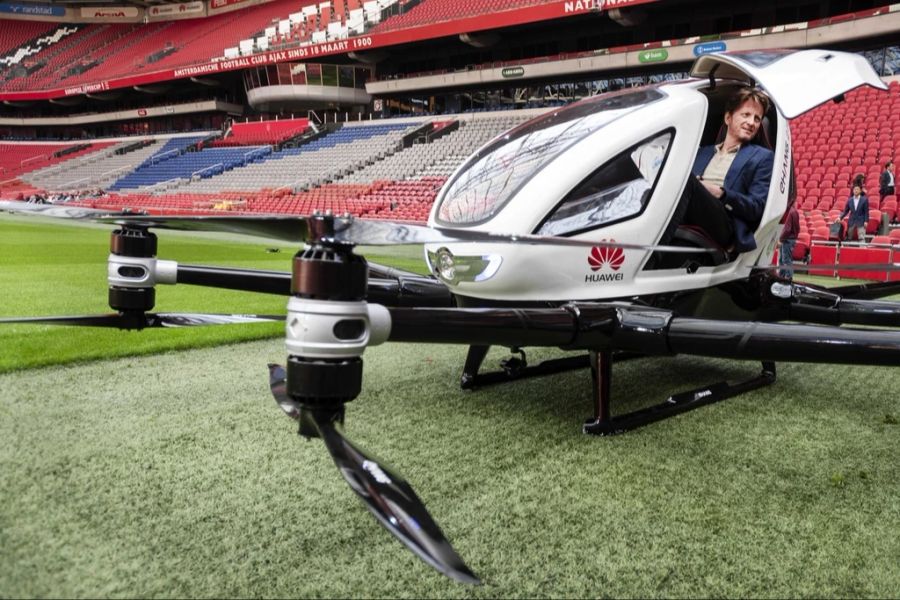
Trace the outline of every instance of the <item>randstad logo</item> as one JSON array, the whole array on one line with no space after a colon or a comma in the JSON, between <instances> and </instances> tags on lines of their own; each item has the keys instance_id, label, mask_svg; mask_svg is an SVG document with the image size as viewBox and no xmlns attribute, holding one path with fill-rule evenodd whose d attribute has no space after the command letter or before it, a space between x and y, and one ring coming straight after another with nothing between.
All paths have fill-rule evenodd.
<instances>
[{"instance_id":1,"label":"randstad logo","mask_svg":"<svg viewBox=\"0 0 900 600\"><path fill-rule=\"evenodd\" d=\"M618 272L624 263L625 257L622 248L602 246L596 246L592 248L588 257L588 263L593 273L589 274L585 276L585 283L615 281L621 281L625 278L623 273ZM597 272L606 270L613 271L608 273ZM615 240L609 240L611 243Z\"/></svg>"}]
</instances>

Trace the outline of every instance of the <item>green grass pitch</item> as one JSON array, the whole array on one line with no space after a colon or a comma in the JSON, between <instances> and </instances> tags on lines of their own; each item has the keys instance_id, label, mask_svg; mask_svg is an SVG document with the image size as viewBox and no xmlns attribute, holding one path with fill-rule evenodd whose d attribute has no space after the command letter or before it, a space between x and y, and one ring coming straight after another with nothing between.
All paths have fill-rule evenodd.
<instances>
[{"instance_id":1,"label":"green grass pitch","mask_svg":"<svg viewBox=\"0 0 900 600\"><path fill-rule=\"evenodd\" d=\"M780 363L777 384L615 438L601 439L580 435L580 422L590 414L589 375L573 372L466 393L457 388L465 347L390 343L366 350L363 393L347 407L347 435L406 475L467 564L485 581L479 588L454 584L423 564L383 530L348 489L319 441L302 440L268 394L266 363L285 361L280 323L138 332L23 326L0 326L0 597L428 597L438 598L557 597L900 597L900 418L898 369ZM0 316L106 312L107 228L61 226L33 219L0 217ZM756 374L758 364L675 356L614 364L612 391L619 410L631 410L704 383ZM287 270L293 248L265 252L273 243L161 234L159 257L190 263ZM285 298L188 287L158 287L157 311L281 312ZM394 260L409 269L419 254L410 250ZM529 359L562 355L555 349L533 349ZM487 361L493 366L506 353L496 348Z\"/></svg>"}]
</instances>

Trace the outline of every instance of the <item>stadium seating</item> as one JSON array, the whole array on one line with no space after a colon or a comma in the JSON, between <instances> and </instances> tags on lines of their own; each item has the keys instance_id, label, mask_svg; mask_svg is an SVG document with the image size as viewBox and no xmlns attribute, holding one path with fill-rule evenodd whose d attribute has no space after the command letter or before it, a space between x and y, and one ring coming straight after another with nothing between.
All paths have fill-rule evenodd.
<instances>
[{"instance_id":1,"label":"stadium seating","mask_svg":"<svg viewBox=\"0 0 900 600\"><path fill-rule=\"evenodd\" d=\"M56 24L36 21L4 20L0 19L0 56L6 56L14 53L18 48L26 46L29 42L38 38L56 28Z\"/></svg>"},{"instance_id":2,"label":"stadium seating","mask_svg":"<svg viewBox=\"0 0 900 600\"><path fill-rule=\"evenodd\" d=\"M143 185L153 185L167 179L158 179L165 171L165 167L161 165L182 155L190 148L195 148L206 136L173 137L148 157L132 171L126 173L117 179L108 189L114 190L126 189Z\"/></svg>"},{"instance_id":3,"label":"stadium seating","mask_svg":"<svg viewBox=\"0 0 900 600\"><path fill-rule=\"evenodd\" d=\"M822 214L831 223L844 207L851 191L851 182L858 174L863 176L865 189L870 201L870 218L866 228L868 234L879 234L885 221L889 224L898 221L897 196L880 197L878 182L884 163L894 159L900 148L900 124L895 120L883 116L900 113L900 83L890 82L887 94L868 87L847 93L845 102L826 104L792 122L792 128L798 188L797 202L802 214L811 218L815 214Z\"/></svg>"},{"instance_id":4,"label":"stadium seating","mask_svg":"<svg viewBox=\"0 0 900 600\"><path fill-rule=\"evenodd\" d=\"M398 180L431 176L447 177L472 153L492 138L522 122L529 117L505 113L501 116L492 116L465 118L459 119L459 128L429 143L415 145L383 160L361 169L346 177L344 181L361 182L383 180ZM446 122L441 121L441 125L446 127Z\"/></svg>"},{"instance_id":5,"label":"stadium seating","mask_svg":"<svg viewBox=\"0 0 900 600\"><path fill-rule=\"evenodd\" d=\"M229 136L200 151L192 151L203 137L181 138L142 149L140 154L92 162L88 156L70 158L65 175L52 169L41 144L20 145L13 154L3 151L0 180L7 180L4 191L15 185L49 190L100 184L97 162L110 170L127 170L141 159L133 174L122 175L108 190L123 192L110 198L168 210L224 210L258 212L297 212L317 208L348 211L368 217L424 221L440 186L471 152L499 133L534 115L530 110L441 117L354 123L298 148L287 148L267 154L261 144L269 147L303 126L304 119L234 124ZM799 261L813 241L835 239L829 230L847 201L852 177L862 173L870 200L869 236L885 235L885 227L898 219L897 196L879 197L877 181L884 164L900 146L900 128L893 119L877 119L884 114L900 114L900 86L892 81L888 94L866 89L850 92L844 103L824 105L792 122L801 228L796 251ZM404 149L399 139L418 128L430 130ZM888 239L896 241L900 234L891 233ZM878 128L866 125L878 121Z\"/></svg>"},{"instance_id":6,"label":"stadium seating","mask_svg":"<svg viewBox=\"0 0 900 600\"><path fill-rule=\"evenodd\" d=\"M81 144L0 144L0 184L10 179L19 178L27 173L71 160L88 153L95 152L109 146L111 142L92 142Z\"/></svg>"},{"instance_id":7,"label":"stadium seating","mask_svg":"<svg viewBox=\"0 0 900 600\"><path fill-rule=\"evenodd\" d=\"M254 164L202 181L190 184L190 191L208 193L227 191L252 191L264 188L290 188L296 190L322 184L342 177L352 171L396 151L403 135L421 126L421 123L401 122L397 123L385 122L372 125L367 124L347 126L297 148L285 148L267 155Z\"/></svg>"},{"instance_id":8,"label":"stadium seating","mask_svg":"<svg viewBox=\"0 0 900 600\"><path fill-rule=\"evenodd\" d=\"M455 2L448 2L444 0L424 0L410 10L396 16L390 17L371 31L375 33L448 21L465 17L476 16L506 10L512 10L523 7L542 4L544 0L462 0Z\"/></svg>"},{"instance_id":9,"label":"stadium seating","mask_svg":"<svg viewBox=\"0 0 900 600\"><path fill-rule=\"evenodd\" d=\"M166 142L160 141L148 141L146 146L125 151L134 146L134 142L121 142L75 158L59 165L33 171L21 176L21 179L40 189L48 191L72 191L107 187L124 174L133 170L161 148Z\"/></svg>"},{"instance_id":10,"label":"stadium seating","mask_svg":"<svg viewBox=\"0 0 900 600\"><path fill-rule=\"evenodd\" d=\"M241 146L269 144L273 145L278 144L303 133L309 126L309 119L286 119L274 121L258 121L234 124L223 138L213 141L210 145L214 147Z\"/></svg>"},{"instance_id":11,"label":"stadium seating","mask_svg":"<svg viewBox=\"0 0 900 600\"><path fill-rule=\"evenodd\" d=\"M298 8L298 0L275 0L241 10L204 18L162 22L145 25L98 24L49 28L60 34L25 51L21 46L17 49L37 68L28 73L12 74L12 78L5 81L0 80L0 91L38 90L71 86L152 71L206 62L222 56L225 48L236 45L241 39L261 34L273 21L286 16ZM78 69L60 69L60 65L76 57ZM3 38L13 43L22 36ZM40 28L32 28L31 33L40 32ZM299 4L313 4L308 0Z\"/></svg>"}]
</instances>

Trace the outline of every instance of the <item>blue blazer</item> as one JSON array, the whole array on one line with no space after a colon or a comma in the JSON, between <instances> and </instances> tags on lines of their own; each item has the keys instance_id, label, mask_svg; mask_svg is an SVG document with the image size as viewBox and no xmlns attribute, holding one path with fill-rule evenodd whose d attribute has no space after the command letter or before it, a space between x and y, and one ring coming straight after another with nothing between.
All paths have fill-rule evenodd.
<instances>
[{"instance_id":1,"label":"blue blazer","mask_svg":"<svg viewBox=\"0 0 900 600\"><path fill-rule=\"evenodd\" d=\"M753 233L760 223L767 199L773 170L774 154L771 150L752 144L745 144L738 152L724 179L725 196L721 199L726 209L732 217L735 227L735 251L743 252L757 248ZM716 152L715 145L700 147L692 170L694 175L701 176Z\"/></svg>"},{"instance_id":2,"label":"blue blazer","mask_svg":"<svg viewBox=\"0 0 900 600\"><path fill-rule=\"evenodd\" d=\"M848 226L848 231L856 227L865 227L869 219L869 207L867 195L861 194L859 202L855 210L853 208L852 195L848 198L847 202L840 216L841 219L849 213Z\"/></svg>"}]
</instances>

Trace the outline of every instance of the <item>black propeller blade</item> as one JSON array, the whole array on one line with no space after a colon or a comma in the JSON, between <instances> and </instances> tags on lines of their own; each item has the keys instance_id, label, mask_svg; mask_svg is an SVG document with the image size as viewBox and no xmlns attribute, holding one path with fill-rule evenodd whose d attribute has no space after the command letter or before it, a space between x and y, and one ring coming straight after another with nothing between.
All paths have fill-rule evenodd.
<instances>
[{"instance_id":1,"label":"black propeller blade","mask_svg":"<svg viewBox=\"0 0 900 600\"><path fill-rule=\"evenodd\" d=\"M408 482L393 470L376 460L342 434L343 406L337 409L331 408L313 409L302 407L286 394L286 371L281 365L269 364L270 388L277 403L287 415L300 422L301 435L321 437L343 477L369 510L382 525L422 560L446 576L464 583L481 584L479 580L455 551Z\"/></svg>"},{"instance_id":2,"label":"black propeller blade","mask_svg":"<svg viewBox=\"0 0 900 600\"><path fill-rule=\"evenodd\" d=\"M77 206L70 206L63 204L58 205L52 204L36 204L19 201L0 201L0 210L15 213L36 214L50 217L81 220L86 219L94 219L107 216L134 217L138 213L130 212L121 212Z\"/></svg>"},{"instance_id":3,"label":"black propeller blade","mask_svg":"<svg viewBox=\"0 0 900 600\"><path fill-rule=\"evenodd\" d=\"M680 246L648 245L621 243L610 240L590 240L562 237L498 233L447 228L439 228L382 221L363 220L348 216L334 217L334 236L326 241L359 245L404 245L456 243L518 243L522 244L579 247L603 246L634 250L694 254L707 251L701 248L688 248ZM287 215L233 215L165 216L117 213L89 208L34 205L18 202L0 202L0 210L30 213L72 219L89 219L104 223L146 228L197 231L228 232L265 237L298 243L309 241L310 217Z\"/></svg>"},{"instance_id":4,"label":"black propeller blade","mask_svg":"<svg viewBox=\"0 0 900 600\"><path fill-rule=\"evenodd\" d=\"M102 315L90 315L0 318L0 324L37 324L100 327L124 329L167 328L279 321L286 320L284 315L219 314L191 313L156 313L127 312Z\"/></svg>"}]
</instances>

